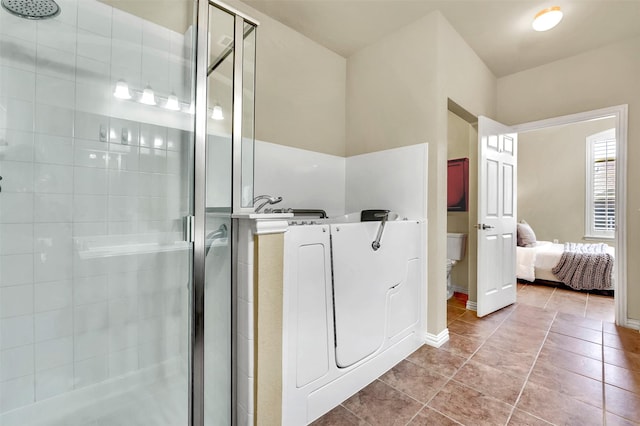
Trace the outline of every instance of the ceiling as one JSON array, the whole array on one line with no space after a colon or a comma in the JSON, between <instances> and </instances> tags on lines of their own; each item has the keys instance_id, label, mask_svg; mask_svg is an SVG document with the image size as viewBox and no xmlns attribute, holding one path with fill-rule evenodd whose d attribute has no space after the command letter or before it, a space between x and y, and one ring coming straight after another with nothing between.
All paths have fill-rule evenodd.
<instances>
[{"instance_id":1,"label":"ceiling","mask_svg":"<svg viewBox=\"0 0 640 426\"><path fill-rule=\"evenodd\" d=\"M640 35L640 0L555 0L549 1L510 0L265 0L242 0L247 4L283 23L342 56L346 57L402 27L438 9L493 72L498 77L504 76L603 46L618 41ZM531 21L538 10L555 5L560 5L565 15L559 26L547 32L539 33L532 30Z\"/></svg>"}]
</instances>

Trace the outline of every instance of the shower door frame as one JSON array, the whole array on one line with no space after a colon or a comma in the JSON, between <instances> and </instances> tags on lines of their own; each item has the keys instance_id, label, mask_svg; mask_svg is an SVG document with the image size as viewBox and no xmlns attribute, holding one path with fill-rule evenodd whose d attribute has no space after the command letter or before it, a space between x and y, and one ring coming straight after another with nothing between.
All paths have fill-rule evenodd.
<instances>
[{"instance_id":1,"label":"shower door frame","mask_svg":"<svg viewBox=\"0 0 640 426\"><path fill-rule=\"evenodd\" d=\"M206 200L207 183L206 179L207 159L206 153L207 129L209 38L209 7L215 7L234 15L234 43L232 141L232 187L231 198L232 214L253 212L253 208L242 207L242 145L243 113L243 71L244 23L248 22L256 27L260 25L257 20L217 0L197 0L197 20L196 45L194 154L193 233L191 237L193 244L192 281L190 335L189 408L189 426L205 426L205 401L204 397L205 385L205 314ZM237 318L237 252L234 242L235 231L232 226L230 230L229 244L231 244L231 366L231 424L237 424ZM254 110L255 108L255 88L254 90Z\"/></svg>"}]
</instances>

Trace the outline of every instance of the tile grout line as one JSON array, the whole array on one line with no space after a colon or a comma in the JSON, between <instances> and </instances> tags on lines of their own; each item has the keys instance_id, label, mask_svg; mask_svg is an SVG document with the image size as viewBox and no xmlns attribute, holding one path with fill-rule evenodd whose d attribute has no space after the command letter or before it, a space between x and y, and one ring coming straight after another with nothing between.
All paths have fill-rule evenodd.
<instances>
[{"instance_id":1,"label":"tile grout line","mask_svg":"<svg viewBox=\"0 0 640 426\"><path fill-rule=\"evenodd\" d=\"M556 311L551 322L543 340L532 364L526 377L521 389L510 413L505 424L508 425L515 411L533 370L538 360L540 354L545 343L546 342L552 326L558 314L558 311Z\"/></svg>"},{"instance_id":2,"label":"tile grout line","mask_svg":"<svg viewBox=\"0 0 640 426\"><path fill-rule=\"evenodd\" d=\"M557 289L555 286L551 294L545 303L542 309L546 310L548 304L555 293ZM554 318L555 320L555 317Z\"/></svg>"},{"instance_id":3,"label":"tile grout line","mask_svg":"<svg viewBox=\"0 0 640 426\"><path fill-rule=\"evenodd\" d=\"M587 312L589 301L590 294L588 292L586 295L584 311L583 316L585 318L587 318Z\"/></svg>"},{"instance_id":4,"label":"tile grout line","mask_svg":"<svg viewBox=\"0 0 640 426\"><path fill-rule=\"evenodd\" d=\"M366 424L370 424L370 423L363 419L355 413L342 404L347 401L346 400L344 401L338 406L340 406L353 415L358 419L366 423ZM317 419L316 420L316 421L320 419L321 417ZM329 413L325 413L325 415L327 414ZM348 397L347 400L349 399Z\"/></svg>"}]
</instances>

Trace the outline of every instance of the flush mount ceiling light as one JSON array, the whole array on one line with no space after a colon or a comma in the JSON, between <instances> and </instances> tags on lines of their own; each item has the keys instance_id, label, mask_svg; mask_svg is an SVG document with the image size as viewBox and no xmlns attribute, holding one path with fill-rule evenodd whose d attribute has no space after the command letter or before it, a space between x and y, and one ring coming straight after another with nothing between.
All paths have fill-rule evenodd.
<instances>
[{"instance_id":1,"label":"flush mount ceiling light","mask_svg":"<svg viewBox=\"0 0 640 426\"><path fill-rule=\"evenodd\" d=\"M215 120L223 120L224 118L221 106L219 104L215 104L215 105L213 108L213 110L211 118Z\"/></svg>"},{"instance_id":2,"label":"flush mount ceiling light","mask_svg":"<svg viewBox=\"0 0 640 426\"><path fill-rule=\"evenodd\" d=\"M553 28L562 20L563 14L559 6L554 6L542 10L536 14L532 23L532 26L535 31L545 31L549 30Z\"/></svg>"},{"instance_id":3,"label":"flush mount ceiling light","mask_svg":"<svg viewBox=\"0 0 640 426\"><path fill-rule=\"evenodd\" d=\"M114 91L114 95L116 98L123 99L131 99L131 95L127 84L124 80L118 80Z\"/></svg>"},{"instance_id":4,"label":"flush mount ceiling light","mask_svg":"<svg viewBox=\"0 0 640 426\"><path fill-rule=\"evenodd\" d=\"M155 95L152 89L149 85L147 85L144 90L140 99L140 102L147 105L156 105L155 96Z\"/></svg>"}]
</instances>

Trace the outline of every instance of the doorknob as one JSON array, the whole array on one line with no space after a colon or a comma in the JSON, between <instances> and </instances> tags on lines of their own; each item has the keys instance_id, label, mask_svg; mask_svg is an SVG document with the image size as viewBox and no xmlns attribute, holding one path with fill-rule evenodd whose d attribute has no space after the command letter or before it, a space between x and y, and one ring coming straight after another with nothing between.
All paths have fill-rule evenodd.
<instances>
[{"instance_id":1,"label":"doorknob","mask_svg":"<svg viewBox=\"0 0 640 426\"><path fill-rule=\"evenodd\" d=\"M477 229L485 230L490 229L494 229L495 227L490 225L482 224L478 224L473 226Z\"/></svg>"}]
</instances>

